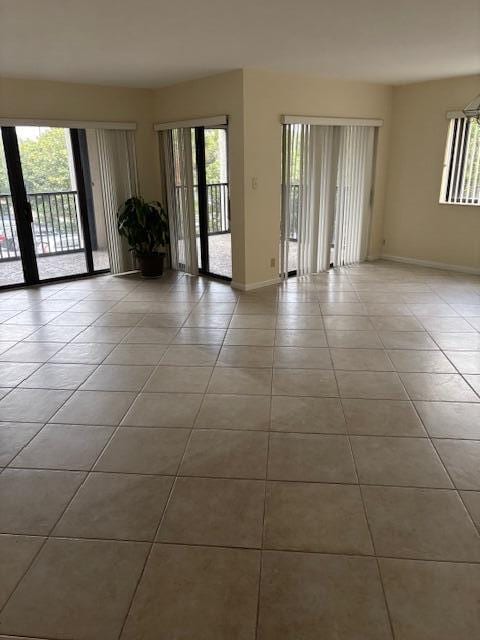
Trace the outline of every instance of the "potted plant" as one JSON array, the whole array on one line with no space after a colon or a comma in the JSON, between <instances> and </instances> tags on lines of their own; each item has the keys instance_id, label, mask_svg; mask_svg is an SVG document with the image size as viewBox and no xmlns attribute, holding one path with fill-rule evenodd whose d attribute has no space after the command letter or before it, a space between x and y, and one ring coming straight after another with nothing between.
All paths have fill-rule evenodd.
<instances>
[{"instance_id":1,"label":"potted plant","mask_svg":"<svg viewBox=\"0 0 480 640\"><path fill-rule=\"evenodd\" d=\"M125 237L137 261L138 266L143 277L157 277L162 275L165 252L165 247L168 242L169 236L168 220L167 215L161 204L157 201L147 202L141 197L131 197L121 206L118 212L118 230L121 236Z\"/></svg>"}]
</instances>

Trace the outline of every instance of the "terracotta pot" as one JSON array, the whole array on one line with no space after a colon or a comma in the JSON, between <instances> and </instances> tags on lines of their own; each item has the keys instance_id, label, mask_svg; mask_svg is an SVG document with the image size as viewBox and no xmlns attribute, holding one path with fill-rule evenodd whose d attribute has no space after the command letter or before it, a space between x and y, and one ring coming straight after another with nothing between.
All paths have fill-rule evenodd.
<instances>
[{"instance_id":1,"label":"terracotta pot","mask_svg":"<svg viewBox=\"0 0 480 640\"><path fill-rule=\"evenodd\" d=\"M142 277L151 278L160 277L163 273L163 269L165 253L161 252L153 252L149 254L136 254L136 259L139 270L140 269Z\"/></svg>"}]
</instances>

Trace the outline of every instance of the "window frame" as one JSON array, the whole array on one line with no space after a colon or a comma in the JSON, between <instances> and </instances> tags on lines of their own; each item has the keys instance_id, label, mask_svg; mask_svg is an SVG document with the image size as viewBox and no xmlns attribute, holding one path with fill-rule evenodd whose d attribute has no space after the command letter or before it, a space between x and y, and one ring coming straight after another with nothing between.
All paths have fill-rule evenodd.
<instances>
[{"instance_id":1,"label":"window frame","mask_svg":"<svg viewBox=\"0 0 480 640\"><path fill-rule=\"evenodd\" d=\"M478 197L462 197L460 193L455 197L454 191L464 182L466 161L472 122L476 118L459 115L450 119L448 127L447 138L439 202L441 204L465 206L480 206L480 191ZM477 183L480 187L480 174ZM458 148L458 142L462 147Z\"/></svg>"}]
</instances>

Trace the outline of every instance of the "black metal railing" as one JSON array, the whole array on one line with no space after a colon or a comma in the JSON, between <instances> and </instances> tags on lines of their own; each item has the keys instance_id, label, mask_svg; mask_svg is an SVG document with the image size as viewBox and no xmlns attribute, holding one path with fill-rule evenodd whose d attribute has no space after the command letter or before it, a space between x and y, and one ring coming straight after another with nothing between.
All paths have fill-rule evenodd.
<instances>
[{"instance_id":1,"label":"black metal railing","mask_svg":"<svg viewBox=\"0 0 480 640\"><path fill-rule=\"evenodd\" d=\"M213 183L207 185L207 203L208 235L225 234L230 233L229 199L228 188L228 183ZM175 190L176 200L176 204L179 210L181 210L182 204L182 198L181 193L188 188L183 185L176 185ZM193 192L195 211L198 212L198 190L197 185L194 185L194 194ZM199 229L198 216L196 216L196 234L199 235Z\"/></svg>"},{"instance_id":2,"label":"black metal railing","mask_svg":"<svg viewBox=\"0 0 480 640\"><path fill-rule=\"evenodd\" d=\"M82 251L84 247L83 242L83 237L79 221L76 190L57 192L31 193L26 195L32 208L32 229L36 255L51 255ZM20 255L16 224L11 196L7 194L0 194L0 260L9 260L18 259Z\"/></svg>"}]
</instances>

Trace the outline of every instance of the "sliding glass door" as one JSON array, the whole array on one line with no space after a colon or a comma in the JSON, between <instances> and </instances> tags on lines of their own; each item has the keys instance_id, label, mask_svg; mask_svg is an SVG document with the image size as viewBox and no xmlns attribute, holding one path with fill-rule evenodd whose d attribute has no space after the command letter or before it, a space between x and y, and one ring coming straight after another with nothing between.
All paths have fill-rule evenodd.
<instances>
[{"instance_id":1,"label":"sliding glass door","mask_svg":"<svg viewBox=\"0 0 480 640\"><path fill-rule=\"evenodd\" d=\"M0 285L19 284L35 284L39 282L93 273L96 269L93 261L91 231L94 227L89 220L89 200L93 201L88 170L88 153L84 131L73 129L31 126L2 127L3 155L0 159L1 192L0 197Z\"/></svg>"},{"instance_id":2,"label":"sliding glass door","mask_svg":"<svg viewBox=\"0 0 480 640\"><path fill-rule=\"evenodd\" d=\"M172 266L194 274L198 272L211 276L229 280L232 276L231 259L231 242L227 153L227 127L215 127L192 127L175 129L162 132L162 143L164 154L165 172L171 236Z\"/></svg>"},{"instance_id":3,"label":"sliding glass door","mask_svg":"<svg viewBox=\"0 0 480 640\"><path fill-rule=\"evenodd\" d=\"M3 140L0 136L0 287L11 285L16 285L23 284L25 281L15 214L4 148Z\"/></svg>"},{"instance_id":4,"label":"sliding glass door","mask_svg":"<svg viewBox=\"0 0 480 640\"><path fill-rule=\"evenodd\" d=\"M352 125L312 125L299 123L285 125L283 135L281 245L280 249L281 275L303 275L327 270L331 266L342 266L363 261L367 256L371 212L370 208L375 142L375 130L374 126Z\"/></svg>"}]
</instances>

